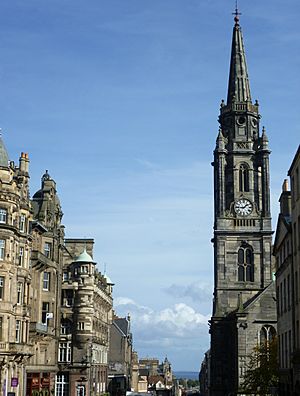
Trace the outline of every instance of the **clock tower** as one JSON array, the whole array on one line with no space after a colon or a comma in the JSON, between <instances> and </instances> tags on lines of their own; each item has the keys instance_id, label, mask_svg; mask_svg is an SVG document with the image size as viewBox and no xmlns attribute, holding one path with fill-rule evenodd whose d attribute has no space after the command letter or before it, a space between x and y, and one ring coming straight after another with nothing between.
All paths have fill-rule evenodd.
<instances>
[{"instance_id":1,"label":"clock tower","mask_svg":"<svg viewBox=\"0 0 300 396\"><path fill-rule=\"evenodd\" d=\"M273 298L274 286L272 279L272 268L271 251L272 237L270 203L269 147L265 128L260 127L259 103L252 101L242 34L239 22L239 14L236 9L234 21L227 100L221 102L219 120L220 125L214 152L214 235L213 239L214 251L214 289L213 312L210 324L211 342L211 374L210 395L221 395L236 394L241 388L248 358L257 344L263 340L273 337L276 331L276 310Z\"/></svg>"}]
</instances>

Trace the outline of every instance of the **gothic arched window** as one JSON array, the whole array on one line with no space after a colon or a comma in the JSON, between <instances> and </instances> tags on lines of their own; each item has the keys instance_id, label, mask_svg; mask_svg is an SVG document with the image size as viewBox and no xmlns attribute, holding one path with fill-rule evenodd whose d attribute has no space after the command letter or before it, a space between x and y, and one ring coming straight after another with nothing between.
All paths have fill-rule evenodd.
<instances>
[{"instance_id":1,"label":"gothic arched window","mask_svg":"<svg viewBox=\"0 0 300 396\"><path fill-rule=\"evenodd\" d=\"M247 282L253 282L254 280L254 265L253 252L250 246L243 246L239 248L238 253L238 281Z\"/></svg>"},{"instance_id":2,"label":"gothic arched window","mask_svg":"<svg viewBox=\"0 0 300 396\"><path fill-rule=\"evenodd\" d=\"M239 168L239 188L240 192L249 192L249 169L247 165L246 164L242 164Z\"/></svg>"},{"instance_id":3,"label":"gothic arched window","mask_svg":"<svg viewBox=\"0 0 300 396\"><path fill-rule=\"evenodd\" d=\"M271 342L275 337L276 335L276 331L274 327L270 325L263 325L261 329L259 335L259 344L262 344L260 345L267 343L267 344Z\"/></svg>"}]
</instances>

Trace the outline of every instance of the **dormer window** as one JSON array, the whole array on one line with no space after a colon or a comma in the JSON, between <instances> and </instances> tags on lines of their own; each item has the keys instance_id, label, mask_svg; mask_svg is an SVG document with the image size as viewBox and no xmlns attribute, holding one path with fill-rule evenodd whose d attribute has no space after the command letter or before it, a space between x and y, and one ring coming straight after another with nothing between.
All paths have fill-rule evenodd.
<instances>
[{"instance_id":1,"label":"dormer window","mask_svg":"<svg viewBox=\"0 0 300 396\"><path fill-rule=\"evenodd\" d=\"M5 224L7 223L7 210L2 208L0 210L0 223Z\"/></svg>"}]
</instances>

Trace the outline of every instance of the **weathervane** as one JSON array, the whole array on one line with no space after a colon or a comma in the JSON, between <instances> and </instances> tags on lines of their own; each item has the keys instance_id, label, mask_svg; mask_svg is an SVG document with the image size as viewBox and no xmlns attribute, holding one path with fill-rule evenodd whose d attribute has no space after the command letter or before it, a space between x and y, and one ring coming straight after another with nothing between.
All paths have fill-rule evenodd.
<instances>
[{"instance_id":1,"label":"weathervane","mask_svg":"<svg viewBox=\"0 0 300 396\"><path fill-rule=\"evenodd\" d=\"M231 14L234 15L235 15L234 20L237 25L239 21L239 17L241 14L238 9L238 0L236 0L236 5L235 12Z\"/></svg>"}]
</instances>

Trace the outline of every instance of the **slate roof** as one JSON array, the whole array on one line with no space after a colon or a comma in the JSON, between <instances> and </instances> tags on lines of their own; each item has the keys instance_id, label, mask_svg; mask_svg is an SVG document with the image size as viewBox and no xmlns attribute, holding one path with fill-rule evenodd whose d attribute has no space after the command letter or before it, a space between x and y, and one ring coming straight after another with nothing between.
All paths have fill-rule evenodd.
<instances>
[{"instance_id":1,"label":"slate roof","mask_svg":"<svg viewBox=\"0 0 300 396\"><path fill-rule=\"evenodd\" d=\"M117 318L113 320L113 323L119 330L124 336L128 336L130 333L129 323L127 319L125 318Z\"/></svg>"},{"instance_id":2,"label":"slate roof","mask_svg":"<svg viewBox=\"0 0 300 396\"><path fill-rule=\"evenodd\" d=\"M256 303L267 295L269 294L275 297L275 284L276 283L272 282L267 286L263 289L263 290L259 292L253 297L248 300L243 304L244 310L246 312L248 312ZM267 320L270 322L272 322L272 320ZM275 304L275 299L274 301L274 306Z\"/></svg>"},{"instance_id":3,"label":"slate roof","mask_svg":"<svg viewBox=\"0 0 300 396\"><path fill-rule=\"evenodd\" d=\"M149 370L145 368L140 368L139 371L139 376L148 376L149 374Z\"/></svg>"},{"instance_id":4,"label":"slate roof","mask_svg":"<svg viewBox=\"0 0 300 396\"><path fill-rule=\"evenodd\" d=\"M164 378L162 376L158 375L152 375L154 376L149 376L148 381L148 383L152 385L157 384L160 380L160 382L164 383Z\"/></svg>"},{"instance_id":5,"label":"slate roof","mask_svg":"<svg viewBox=\"0 0 300 396\"><path fill-rule=\"evenodd\" d=\"M273 252L274 252L277 245L279 236L280 234L280 230L283 225L285 226L287 232L291 231L290 230L291 224L291 216L284 216L284 215L280 213L278 216L277 225L276 227L275 238L273 246Z\"/></svg>"},{"instance_id":6,"label":"slate roof","mask_svg":"<svg viewBox=\"0 0 300 396\"><path fill-rule=\"evenodd\" d=\"M288 171L288 176L290 176L293 168L299 155L300 155L300 145L299 145L296 153L294 157L290 167Z\"/></svg>"}]
</instances>

